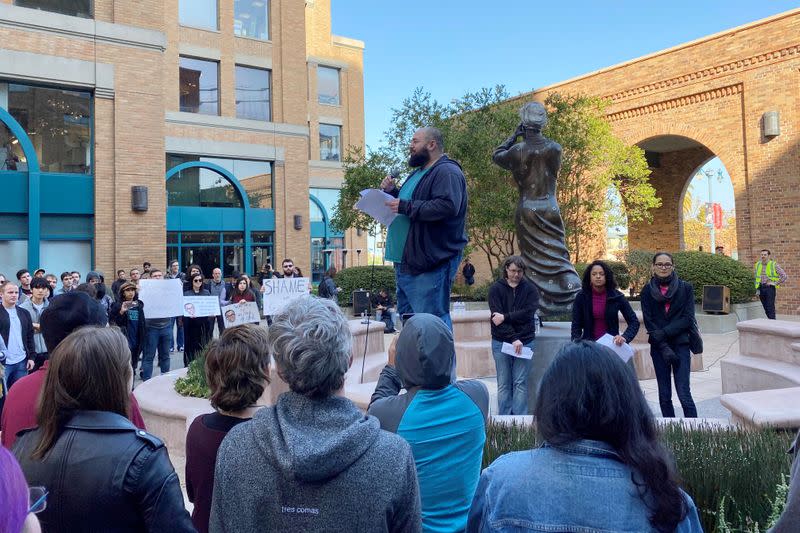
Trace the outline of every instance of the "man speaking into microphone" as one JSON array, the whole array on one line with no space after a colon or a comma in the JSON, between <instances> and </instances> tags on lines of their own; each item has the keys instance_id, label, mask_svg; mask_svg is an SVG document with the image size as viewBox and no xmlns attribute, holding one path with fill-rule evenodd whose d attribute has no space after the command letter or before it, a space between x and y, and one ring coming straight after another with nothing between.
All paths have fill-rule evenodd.
<instances>
[{"instance_id":1,"label":"man speaking into microphone","mask_svg":"<svg viewBox=\"0 0 800 533\"><path fill-rule=\"evenodd\" d=\"M465 223L467 204L466 180L459 164L445 155L441 131L432 127L423 127L415 132L410 143L408 164L413 170L401 187L397 186L395 176L386 176L380 188L397 199L387 201L386 205L398 215L388 228L385 249L385 259L394 262L397 291L397 311L402 316L409 313L429 313L439 317L453 330L449 312L451 287L461 260L463 248L467 242Z\"/></svg>"}]
</instances>

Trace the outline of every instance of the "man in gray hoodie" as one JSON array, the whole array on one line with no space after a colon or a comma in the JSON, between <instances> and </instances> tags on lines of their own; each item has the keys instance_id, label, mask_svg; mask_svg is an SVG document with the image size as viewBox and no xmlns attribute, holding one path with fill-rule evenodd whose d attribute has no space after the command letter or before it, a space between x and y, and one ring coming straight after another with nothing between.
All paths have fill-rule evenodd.
<instances>
[{"instance_id":1,"label":"man in gray hoodie","mask_svg":"<svg viewBox=\"0 0 800 533\"><path fill-rule=\"evenodd\" d=\"M334 301L306 296L292 301L274 318L269 330L269 349L275 360L279 377L289 385L290 391L281 395L276 405L260 409L250 422L238 425L228 435L218 450L210 522L210 532L293 531L336 531L411 532L421 531L420 500L414 461L409 445L399 436L381 430L377 419L360 413L351 401L342 396L345 374L351 364L352 337L345 317Z\"/></svg>"}]
</instances>

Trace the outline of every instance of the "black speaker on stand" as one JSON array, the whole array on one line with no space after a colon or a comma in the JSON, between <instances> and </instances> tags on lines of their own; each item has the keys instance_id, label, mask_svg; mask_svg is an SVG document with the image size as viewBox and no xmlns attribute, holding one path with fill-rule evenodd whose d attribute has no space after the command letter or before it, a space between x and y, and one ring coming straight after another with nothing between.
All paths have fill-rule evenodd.
<instances>
[{"instance_id":1,"label":"black speaker on stand","mask_svg":"<svg viewBox=\"0 0 800 533\"><path fill-rule=\"evenodd\" d=\"M363 313L369 315L371 312L370 292L363 289L359 289L352 292L353 312L354 316L359 316Z\"/></svg>"},{"instance_id":2,"label":"black speaker on stand","mask_svg":"<svg viewBox=\"0 0 800 533\"><path fill-rule=\"evenodd\" d=\"M702 310L707 313L718 314L730 314L730 290L727 286L711 285L703 285Z\"/></svg>"}]
</instances>

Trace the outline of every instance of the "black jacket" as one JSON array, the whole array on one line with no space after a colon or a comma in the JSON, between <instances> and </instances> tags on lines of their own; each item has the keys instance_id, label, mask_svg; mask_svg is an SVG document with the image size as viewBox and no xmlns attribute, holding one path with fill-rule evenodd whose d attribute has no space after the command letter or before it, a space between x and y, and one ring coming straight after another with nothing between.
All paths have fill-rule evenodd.
<instances>
[{"instance_id":1,"label":"black jacket","mask_svg":"<svg viewBox=\"0 0 800 533\"><path fill-rule=\"evenodd\" d=\"M539 292L535 285L523 277L516 288L510 287L505 279L498 280L490 287L488 297L489 308L491 313L497 312L504 315L504 322L498 326L491 322L491 333L492 339L510 343L519 340L526 344L535 338L535 313L539 306Z\"/></svg>"},{"instance_id":2,"label":"black jacket","mask_svg":"<svg viewBox=\"0 0 800 533\"><path fill-rule=\"evenodd\" d=\"M128 313L120 314L122 303L121 299L117 299L109 308L109 323L118 326L125 334L127 339L129 337L127 332L129 323L128 317ZM138 292L136 302L138 302L137 306L140 314L139 325L137 332L137 340L136 345L139 349L132 355L136 356L144 349L146 334L146 319L144 311L144 305L142 301L138 299Z\"/></svg>"},{"instance_id":3,"label":"black jacket","mask_svg":"<svg viewBox=\"0 0 800 533\"><path fill-rule=\"evenodd\" d=\"M609 290L606 296L605 321L607 333L613 336L619 335L619 313L621 312L627 324L627 328L622 335L629 344L638 332L640 325L638 318L623 294L616 290ZM592 295L590 291L581 290L576 296L573 306L571 334L572 340L584 339L589 340L594 340L593 335L594 319L592 305Z\"/></svg>"},{"instance_id":4,"label":"black jacket","mask_svg":"<svg viewBox=\"0 0 800 533\"><path fill-rule=\"evenodd\" d=\"M28 311L16 305L16 310L21 326L22 341L26 354L26 360L32 360L36 353L34 341L33 324L32 320ZM8 347L10 331L10 318L8 313L4 306L0 304L0 334L6 346Z\"/></svg>"},{"instance_id":5,"label":"black jacket","mask_svg":"<svg viewBox=\"0 0 800 533\"><path fill-rule=\"evenodd\" d=\"M466 181L460 165L446 156L442 156L428 171L415 187L411 200L400 200L398 212L409 217L411 222L403 253L402 262L405 270L413 276L434 270L462 252L467 240L465 225L467 202ZM399 196L399 189L395 187L387 193L395 197Z\"/></svg>"},{"instance_id":6,"label":"black jacket","mask_svg":"<svg viewBox=\"0 0 800 533\"><path fill-rule=\"evenodd\" d=\"M689 344L689 331L693 323L695 311L693 287L690 283L680 280L680 286L671 302L669 313L665 313L664 304L656 301L650 293L649 285L645 287L641 295L641 303L644 323L650 338L651 344L658 341L660 334L656 333L654 340L654 332L663 332L664 339L671 346Z\"/></svg>"},{"instance_id":7,"label":"black jacket","mask_svg":"<svg viewBox=\"0 0 800 533\"><path fill-rule=\"evenodd\" d=\"M38 428L21 432L12 450L20 464L30 486L46 486L49 492L46 510L38 515L43 530L48 532L101 531L107 532L148 531L191 532L195 531L185 507L179 481L162 441L147 432L138 429L127 419L117 414L103 411L77 411L67 423L55 444L43 460L32 460L31 455L39 440Z\"/></svg>"}]
</instances>

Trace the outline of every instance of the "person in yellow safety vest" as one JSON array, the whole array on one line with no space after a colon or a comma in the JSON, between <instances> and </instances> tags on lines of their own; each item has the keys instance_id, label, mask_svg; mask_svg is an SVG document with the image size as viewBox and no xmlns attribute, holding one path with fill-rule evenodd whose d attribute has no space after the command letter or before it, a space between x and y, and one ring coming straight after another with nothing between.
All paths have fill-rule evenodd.
<instances>
[{"instance_id":1,"label":"person in yellow safety vest","mask_svg":"<svg viewBox=\"0 0 800 533\"><path fill-rule=\"evenodd\" d=\"M775 319L775 306L776 288L787 281L787 276L784 271L774 260L770 259L771 253L769 249L762 249L760 253L760 261L757 261L754 266L755 284L756 289L768 319Z\"/></svg>"}]
</instances>

